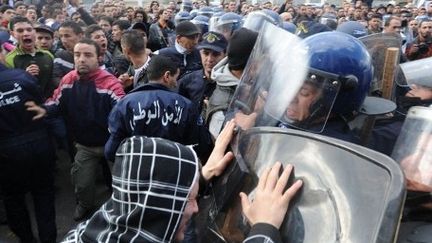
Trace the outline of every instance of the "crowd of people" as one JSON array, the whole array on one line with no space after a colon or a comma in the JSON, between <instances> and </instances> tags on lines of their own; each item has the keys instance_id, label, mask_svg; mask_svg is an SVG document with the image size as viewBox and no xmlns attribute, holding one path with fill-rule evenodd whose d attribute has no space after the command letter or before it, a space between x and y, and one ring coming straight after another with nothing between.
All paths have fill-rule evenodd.
<instances>
[{"instance_id":1,"label":"crowd of people","mask_svg":"<svg viewBox=\"0 0 432 243\"><path fill-rule=\"evenodd\" d=\"M55 219L54 171L57 150L62 149L68 152L73 162L71 173L77 203L73 218L82 223L65 238L65 242L109 241L113 239L129 242L133 239L158 242L184 240L183 232L193 230L188 221L197 210L196 199L210 179L221 174L233 156L231 152L225 153L236 125L243 129L262 124L307 130L359 144L358 134L349 130L349 122L353 120L366 96L371 93L373 64L367 49L358 38L377 33L392 33L400 37L400 59L402 63L432 57L432 2L419 7L409 3L372 6L372 1L345 2L340 7L326 3L322 6L296 5L290 0L279 6L268 2L253 4L243 1L229 1L217 6L209 6L205 1L161 2L153 1L147 6L126 6L124 1L114 0L99 1L86 8L77 0L10 1L3 1L0 10L1 27L0 32L0 185L9 227L22 242L36 242L24 196L28 191L32 194L40 242L49 243L58 240ZM303 39L310 53L310 70L294 101L288 104L282 118L274 117L269 121L260 102L268 102L274 95L264 88L258 91L239 85L260 34L267 31L263 23L268 23ZM301 186L301 181L284 190L292 167L288 166L280 176L281 164L277 164L262 175L255 200L251 204L245 195L241 194L244 213L253 227L247 242L279 242L278 232L290 200ZM363 145L390 155L404 119L402 115L376 124L368 144ZM432 104L432 81L398 90L405 99L398 100L401 110L416 105L426 106ZM108 186L113 192L112 198L103 205L97 205L95 197L97 172L103 170ZM237 94L245 92L251 97L260 96L247 109L229 110ZM266 200L270 196L275 200Z\"/></svg>"}]
</instances>

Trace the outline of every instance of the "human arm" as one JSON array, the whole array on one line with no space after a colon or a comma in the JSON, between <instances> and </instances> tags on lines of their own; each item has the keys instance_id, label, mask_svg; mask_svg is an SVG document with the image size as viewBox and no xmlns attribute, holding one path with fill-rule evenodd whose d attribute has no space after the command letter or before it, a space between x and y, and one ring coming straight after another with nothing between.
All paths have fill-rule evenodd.
<instances>
[{"instance_id":1,"label":"human arm","mask_svg":"<svg viewBox=\"0 0 432 243\"><path fill-rule=\"evenodd\" d=\"M32 119L33 120L37 120L42 118L47 115L47 110L44 108L38 105L33 101L29 101L25 103L25 104L27 111L35 113L35 114Z\"/></svg>"},{"instance_id":2,"label":"human arm","mask_svg":"<svg viewBox=\"0 0 432 243\"><path fill-rule=\"evenodd\" d=\"M207 162L202 169L202 175L205 181L210 181L213 177L221 175L227 166L232 160L234 156L232 152L225 152L234 134L235 122L231 119L226 125L216 140L214 148Z\"/></svg>"},{"instance_id":3,"label":"human arm","mask_svg":"<svg viewBox=\"0 0 432 243\"><path fill-rule=\"evenodd\" d=\"M279 173L282 166L281 162L277 162L271 169L269 168L263 171L258 183L254 200L251 203L250 201L245 193L240 193L241 201L243 212L249 222L252 226L251 234L249 236L244 242L252 243L253 242L280 242L280 235L274 232L279 229L285 217L289 204L291 200L302 185L302 181L298 180L285 191L286 186L293 167L292 165L287 165L279 178Z\"/></svg>"}]
</instances>

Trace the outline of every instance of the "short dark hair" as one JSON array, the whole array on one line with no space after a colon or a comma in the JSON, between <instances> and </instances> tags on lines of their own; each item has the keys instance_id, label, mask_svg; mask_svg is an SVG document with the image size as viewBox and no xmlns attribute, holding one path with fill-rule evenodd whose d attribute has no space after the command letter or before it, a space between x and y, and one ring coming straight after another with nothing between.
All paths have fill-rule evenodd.
<instances>
[{"instance_id":1,"label":"short dark hair","mask_svg":"<svg viewBox=\"0 0 432 243\"><path fill-rule=\"evenodd\" d=\"M138 53L136 54L142 53L146 51L145 47L147 46L143 37L143 34L136 30L128 30L124 32L123 33L121 39L121 43L128 47L133 53Z\"/></svg>"},{"instance_id":2,"label":"short dark hair","mask_svg":"<svg viewBox=\"0 0 432 243\"><path fill-rule=\"evenodd\" d=\"M393 20L397 20L401 21L400 17L396 16L392 16L394 15L391 16L387 19L384 21L384 26L386 27L390 26L390 22Z\"/></svg>"},{"instance_id":3,"label":"short dark hair","mask_svg":"<svg viewBox=\"0 0 432 243\"><path fill-rule=\"evenodd\" d=\"M98 57L102 55L101 52L101 50L98 44L94 41L88 38L85 38L81 39L81 40L77 42L77 44L82 43L82 44L93 45L95 47L96 51L96 53Z\"/></svg>"},{"instance_id":4,"label":"short dark hair","mask_svg":"<svg viewBox=\"0 0 432 243\"><path fill-rule=\"evenodd\" d=\"M375 13L371 15L368 19L368 21L373 20L371 19L377 18L381 20L382 19L382 15L378 13Z\"/></svg>"},{"instance_id":5,"label":"short dark hair","mask_svg":"<svg viewBox=\"0 0 432 243\"><path fill-rule=\"evenodd\" d=\"M129 29L131 25L129 21L125 20L117 20L111 25L113 26L117 25L121 30L125 30Z\"/></svg>"},{"instance_id":6,"label":"short dark hair","mask_svg":"<svg viewBox=\"0 0 432 243\"><path fill-rule=\"evenodd\" d=\"M14 5L15 10L16 9L20 6L23 6L28 7L25 3L21 1L17 1Z\"/></svg>"},{"instance_id":7,"label":"short dark hair","mask_svg":"<svg viewBox=\"0 0 432 243\"><path fill-rule=\"evenodd\" d=\"M72 29L73 32L78 35L79 34L83 34L83 30L79 24L73 21L69 20L67 21L66 21L60 25L59 29L62 28L68 28Z\"/></svg>"},{"instance_id":8,"label":"short dark hair","mask_svg":"<svg viewBox=\"0 0 432 243\"><path fill-rule=\"evenodd\" d=\"M102 20L102 21L106 21L107 22L112 26L112 25L114 21L115 20L111 17L107 16L101 16L98 21L98 22Z\"/></svg>"},{"instance_id":9,"label":"short dark hair","mask_svg":"<svg viewBox=\"0 0 432 243\"><path fill-rule=\"evenodd\" d=\"M432 22L432 20L430 19L425 19L421 20L418 24L418 28L421 28L422 24L425 23Z\"/></svg>"},{"instance_id":10,"label":"short dark hair","mask_svg":"<svg viewBox=\"0 0 432 243\"><path fill-rule=\"evenodd\" d=\"M91 35L95 32L101 30L99 31L104 31L103 28L96 24L91 24L93 25L88 26L86 29L84 33L86 38L87 38L91 39Z\"/></svg>"},{"instance_id":11,"label":"short dark hair","mask_svg":"<svg viewBox=\"0 0 432 243\"><path fill-rule=\"evenodd\" d=\"M4 6L0 6L0 12L3 13L10 9L14 10L14 8L8 5L2 5Z\"/></svg>"},{"instance_id":12,"label":"short dark hair","mask_svg":"<svg viewBox=\"0 0 432 243\"><path fill-rule=\"evenodd\" d=\"M12 18L9 23L9 29L13 31L15 24L20 23L27 23L31 25L32 27L33 25L26 17L20 16L16 16Z\"/></svg>"},{"instance_id":13,"label":"short dark hair","mask_svg":"<svg viewBox=\"0 0 432 243\"><path fill-rule=\"evenodd\" d=\"M160 55L156 55L151 58L151 59L147 68L147 76L150 81L154 81L159 80L168 70L173 75L177 73L178 71L178 64L169 57Z\"/></svg>"}]
</instances>

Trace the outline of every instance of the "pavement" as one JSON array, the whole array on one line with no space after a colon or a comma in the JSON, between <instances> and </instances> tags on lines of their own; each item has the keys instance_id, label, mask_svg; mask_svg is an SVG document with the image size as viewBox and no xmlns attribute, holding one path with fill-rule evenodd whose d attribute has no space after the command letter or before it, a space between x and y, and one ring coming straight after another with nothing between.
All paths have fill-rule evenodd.
<instances>
[{"instance_id":1,"label":"pavement","mask_svg":"<svg viewBox=\"0 0 432 243\"><path fill-rule=\"evenodd\" d=\"M71 163L68 154L62 150L57 153L58 158L56 172L55 186L56 190L56 213L57 235L57 241L60 242L68 231L76 226L78 222L73 221L73 215L75 208L75 197L73 191L73 187L71 183L70 173ZM0 243L19 243L18 239L10 230L6 224L0 224ZM98 176L97 184L100 185L95 197L99 199L97 203L100 205L110 197L110 193L104 185L102 174L101 172ZM31 196L27 194L27 200L29 207L30 216L31 216L34 235L37 236L37 229L31 202ZM4 216L1 212L3 209L3 205L0 205L0 218Z\"/></svg>"}]
</instances>

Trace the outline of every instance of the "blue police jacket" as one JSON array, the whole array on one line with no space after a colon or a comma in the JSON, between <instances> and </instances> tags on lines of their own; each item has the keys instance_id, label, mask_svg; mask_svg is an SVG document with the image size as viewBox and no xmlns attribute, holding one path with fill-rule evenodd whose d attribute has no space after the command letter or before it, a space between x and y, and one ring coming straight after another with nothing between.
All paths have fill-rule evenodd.
<instances>
[{"instance_id":1,"label":"blue police jacket","mask_svg":"<svg viewBox=\"0 0 432 243\"><path fill-rule=\"evenodd\" d=\"M193 52L187 54L183 54L179 53L175 47L176 46L172 46L170 47L164 48L158 51L160 56L161 55L162 55L170 57L178 64L180 70L179 79L184 76L184 75L197 70L202 69L202 66L200 54L198 50L196 49L195 48Z\"/></svg>"},{"instance_id":2,"label":"blue police jacket","mask_svg":"<svg viewBox=\"0 0 432 243\"><path fill-rule=\"evenodd\" d=\"M148 83L136 88L129 93L121 100L117 104L113 109L110 114L108 123L109 125L110 136L105 146L105 155L108 160L114 161L116 150L123 139L135 135L143 135L151 137L160 137L181 143L187 145L202 143L202 137L210 137L204 129L196 108L191 101L169 89L163 85L156 83Z\"/></svg>"},{"instance_id":3,"label":"blue police jacket","mask_svg":"<svg viewBox=\"0 0 432 243\"><path fill-rule=\"evenodd\" d=\"M216 87L216 83L209 80L205 77L203 69L199 69L201 70L194 71L190 73L183 76L178 82L178 93L187 98L191 100L198 108L200 113L203 107L203 102L205 99L209 99Z\"/></svg>"},{"instance_id":4,"label":"blue police jacket","mask_svg":"<svg viewBox=\"0 0 432 243\"><path fill-rule=\"evenodd\" d=\"M8 69L2 64L0 64L0 148L6 139L7 141L7 145L14 143L25 143L43 136L47 136L46 130L43 120L32 121L34 114L31 112L27 111L24 105L26 101L33 101L36 103L41 104L43 100L40 88L36 79L22 69ZM37 134L36 136L32 136L31 134Z\"/></svg>"}]
</instances>

